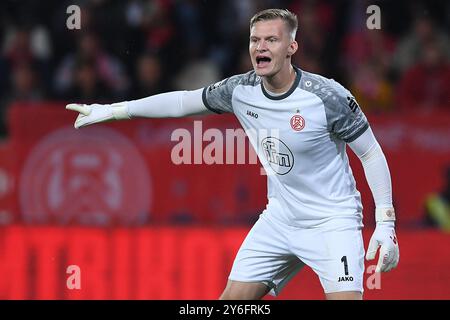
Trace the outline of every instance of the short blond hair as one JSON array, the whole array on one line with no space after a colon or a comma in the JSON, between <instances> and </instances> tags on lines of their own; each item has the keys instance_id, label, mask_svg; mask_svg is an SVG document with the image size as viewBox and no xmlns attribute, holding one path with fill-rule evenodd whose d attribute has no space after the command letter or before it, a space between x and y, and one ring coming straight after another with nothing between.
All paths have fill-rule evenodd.
<instances>
[{"instance_id":1,"label":"short blond hair","mask_svg":"<svg viewBox=\"0 0 450 320\"><path fill-rule=\"evenodd\" d=\"M250 30L254 25L254 24L260 21L274 20L279 19L283 20L287 24L288 30L291 35L292 40L295 40L296 34L298 27L298 21L297 16L293 13L286 9L267 9L261 11L257 13L251 18L250 23Z\"/></svg>"}]
</instances>

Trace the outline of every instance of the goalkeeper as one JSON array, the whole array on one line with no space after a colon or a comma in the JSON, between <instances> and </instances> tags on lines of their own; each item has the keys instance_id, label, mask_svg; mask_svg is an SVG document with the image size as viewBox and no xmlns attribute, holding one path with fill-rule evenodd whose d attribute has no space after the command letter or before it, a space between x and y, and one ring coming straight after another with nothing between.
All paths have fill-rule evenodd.
<instances>
[{"instance_id":1,"label":"goalkeeper","mask_svg":"<svg viewBox=\"0 0 450 320\"><path fill-rule=\"evenodd\" d=\"M235 258L222 299L260 299L268 293L276 296L286 283L307 264L318 275L327 299L363 299L364 254L368 260L374 259L379 248L379 254L376 272L386 272L396 267L399 261L399 248L395 233L395 211L392 204L391 178L386 160L365 116L349 91L333 80L303 70L291 64L291 58L299 48L296 41L297 17L287 10L267 9L254 15L250 22L249 54L254 69L246 74L236 75L199 90L168 92L137 100L106 105L91 105L69 104L67 109L80 112L74 126L78 128L105 121L146 117L150 118L177 117L200 114L233 112L247 132L256 130L258 137L248 136L267 174L268 192L267 206L243 242ZM375 214L376 226L365 255L362 234L362 205L346 152L347 144L361 160L376 206ZM279 135L269 135L277 128Z\"/></svg>"}]
</instances>

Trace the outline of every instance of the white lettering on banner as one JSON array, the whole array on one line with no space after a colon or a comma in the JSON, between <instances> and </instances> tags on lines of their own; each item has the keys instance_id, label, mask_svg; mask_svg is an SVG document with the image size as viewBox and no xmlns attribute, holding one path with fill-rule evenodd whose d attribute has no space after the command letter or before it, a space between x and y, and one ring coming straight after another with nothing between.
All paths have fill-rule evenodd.
<instances>
[{"instance_id":1,"label":"white lettering on banner","mask_svg":"<svg viewBox=\"0 0 450 320\"><path fill-rule=\"evenodd\" d=\"M248 158L249 164L257 164L257 156L250 144L246 143L246 134L251 138L255 136L251 130L245 131L241 128L233 129L226 129L224 132L216 128L203 129L202 121L194 121L194 127L192 131L185 128L179 128L174 130L171 135L171 141L179 142L172 148L171 156L172 162L177 165L182 164L234 164L235 153L235 139L237 142L236 146L237 152L237 164L245 164L246 144L249 152ZM209 142L204 148L203 142Z\"/></svg>"},{"instance_id":2,"label":"white lettering on banner","mask_svg":"<svg viewBox=\"0 0 450 320\"><path fill-rule=\"evenodd\" d=\"M376 272L375 273L376 265L371 265L367 268L366 273L371 275L366 279L366 287L370 290L379 289L377 290L381 289L381 274Z\"/></svg>"},{"instance_id":3,"label":"white lettering on banner","mask_svg":"<svg viewBox=\"0 0 450 320\"><path fill-rule=\"evenodd\" d=\"M67 267L66 272L66 273L71 275L67 278L66 284L67 288L71 290L76 289L78 290L81 289L81 270L79 266L75 265L71 265Z\"/></svg>"}]
</instances>

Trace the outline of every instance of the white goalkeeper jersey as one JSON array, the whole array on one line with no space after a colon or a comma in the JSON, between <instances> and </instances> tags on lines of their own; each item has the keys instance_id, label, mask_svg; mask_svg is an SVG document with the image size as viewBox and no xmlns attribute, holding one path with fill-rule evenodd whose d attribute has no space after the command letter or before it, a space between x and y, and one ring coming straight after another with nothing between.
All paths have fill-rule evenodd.
<instances>
[{"instance_id":1,"label":"white goalkeeper jersey","mask_svg":"<svg viewBox=\"0 0 450 320\"><path fill-rule=\"evenodd\" d=\"M351 219L362 225L362 205L346 152L346 143L355 140L369 127L368 121L349 91L333 80L295 68L297 75L293 86L283 95L273 95L266 91L259 76L254 71L231 77L205 88L203 92L203 102L208 109L217 113L233 112L241 123L267 174L268 192L268 203L266 213L272 218L291 226L306 228L327 225L336 218Z\"/></svg>"}]
</instances>

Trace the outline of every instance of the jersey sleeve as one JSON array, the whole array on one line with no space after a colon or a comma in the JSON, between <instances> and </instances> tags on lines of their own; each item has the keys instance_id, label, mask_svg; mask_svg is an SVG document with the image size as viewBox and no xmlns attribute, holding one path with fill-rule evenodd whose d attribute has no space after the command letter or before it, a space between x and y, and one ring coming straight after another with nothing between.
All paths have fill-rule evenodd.
<instances>
[{"instance_id":1,"label":"jersey sleeve","mask_svg":"<svg viewBox=\"0 0 450 320\"><path fill-rule=\"evenodd\" d=\"M233 92L236 87L241 81L242 75L236 75L218 82L204 88L203 91L202 97L205 107L214 112L220 114L222 113L233 112L232 99Z\"/></svg>"},{"instance_id":2,"label":"jersey sleeve","mask_svg":"<svg viewBox=\"0 0 450 320\"><path fill-rule=\"evenodd\" d=\"M329 131L333 133L338 138L348 143L353 141L365 132L369 126L368 120L362 111L353 95L346 89L338 83L332 80L332 89L325 102L325 108Z\"/></svg>"}]
</instances>

